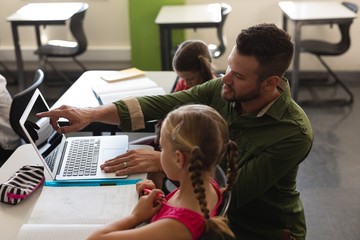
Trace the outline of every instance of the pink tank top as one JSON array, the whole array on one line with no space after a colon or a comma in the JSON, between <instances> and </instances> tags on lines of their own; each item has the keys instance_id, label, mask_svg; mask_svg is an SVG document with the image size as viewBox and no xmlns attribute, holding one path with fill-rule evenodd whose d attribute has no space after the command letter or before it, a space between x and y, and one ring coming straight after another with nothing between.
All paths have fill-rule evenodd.
<instances>
[{"instance_id":1,"label":"pink tank top","mask_svg":"<svg viewBox=\"0 0 360 240\"><path fill-rule=\"evenodd\" d=\"M159 212L151 218L151 222L157 221L157 220L165 218L171 218L177 220L185 225L189 230L192 234L194 240L198 239L202 234L204 227L205 221L204 217L200 214L186 208L180 208L171 206L164 202L163 205ZM218 196L218 201L216 205L210 214L211 217L217 215L218 208L219 208L222 202L222 195L219 187L215 180L212 180L211 183L216 191ZM172 192L166 196L166 200L168 200L179 190L177 189Z\"/></svg>"}]
</instances>

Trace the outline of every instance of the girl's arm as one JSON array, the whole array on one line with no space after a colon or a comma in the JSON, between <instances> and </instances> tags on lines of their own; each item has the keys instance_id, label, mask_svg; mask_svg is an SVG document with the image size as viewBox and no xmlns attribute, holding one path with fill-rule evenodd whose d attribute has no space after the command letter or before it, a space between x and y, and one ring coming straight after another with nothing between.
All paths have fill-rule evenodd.
<instances>
[{"instance_id":1,"label":"girl's arm","mask_svg":"<svg viewBox=\"0 0 360 240\"><path fill-rule=\"evenodd\" d=\"M136 206L130 215L124 218L107 225L93 233L88 239L90 240L97 239L113 239L111 238L107 238L107 235L112 235L114 232L123 230L132 229L142 223L147 221L159 211L161 207L161 197L158 195L162 194L162 190L154 189L150 194L142 196L139 200Z\"/></svg>"},{"instance_id":2,"label":"girl's arm","mask_svg":"<svg viewBox=\"0 0 360 240\"><path fill-rule=\"evenodd\" d=\"M178 221L177 220L165 218L145 225L137 228L133 228L126 230L117 230L109 232L105 234L101 234L97 235L93 234L88 240L147 240L151 239L162 240L193 240L192 235L185 225ZM127 224L126 221L132 221L132 219L125 218L119 221L123 221L124 226Z\"/></svg>"},{"instance_id":3,"label":"girl's arm","mask_svg":"<svg viewBox=\"0 0 360 240\"><path fill-rule=\"evenodd\" d=\"M96 231L89 236L88 240L147 240L149 239L166 240L170 239L175 240L192 240L192 235L185 225L177 220L164 218L137 228L138 225L145 222L161 209L161 202L162 198L160 196L162 191L154 188L149 195L145 195L140 198L137 205L129 216L110 224Z\"/></svg>"}]
</instances>

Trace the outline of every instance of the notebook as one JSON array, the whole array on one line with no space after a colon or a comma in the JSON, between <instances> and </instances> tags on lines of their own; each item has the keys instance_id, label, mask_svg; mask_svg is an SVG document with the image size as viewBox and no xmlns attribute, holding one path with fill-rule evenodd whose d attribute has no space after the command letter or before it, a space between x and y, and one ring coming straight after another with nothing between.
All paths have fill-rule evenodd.
<instances>
[{"instance_id":1,"label":"notebook","mask_svg":"<svg viewBox=\"0 0 360 240\"><path fill-rule=\"evenodd\" d=\"M36 117L36 113L48 111L49 107L38 88L36 89L20 119L20 124L26 135L38 154L53 180L60 181L65 181L118 178L127 178L127 175L121 176L116 176L115 173L106 173L100 169L100 165L105 161L125 152L128 150L128 135L97 136L67 137L63 134L57 133L51 126L49 118L40 118Z\"/></svg>"}]
</instances>

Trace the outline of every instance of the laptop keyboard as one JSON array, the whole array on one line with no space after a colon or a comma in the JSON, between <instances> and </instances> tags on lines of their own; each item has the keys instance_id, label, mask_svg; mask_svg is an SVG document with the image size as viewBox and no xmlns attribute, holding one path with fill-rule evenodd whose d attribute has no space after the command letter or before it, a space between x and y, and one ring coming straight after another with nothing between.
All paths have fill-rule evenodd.
<instances>
[{"instance_id":1,"label":"laptop keyboard","mask_svg":"<svg viewBox=\"0 0 360 240\"><path fill-rule=\"evenodd\" d=\"M70 146L68 159L64 171L63 176L92 176L96 175L97 169L97 164L99 157L100 139L79 139L72 141Z\"/></svg>"},{"instance_id":2,"label":"laptop keyboard","mask_svg":"<svg viewBox=\"0 0 360 240\"><path fill-rule=\"evenodd\" d=\"M58 153L59 147L59 146L55 148L45 159L45 160L47 163L47 164L51 171L55 170L54 169L56 157Z\"/></svg>"}]
</instances>

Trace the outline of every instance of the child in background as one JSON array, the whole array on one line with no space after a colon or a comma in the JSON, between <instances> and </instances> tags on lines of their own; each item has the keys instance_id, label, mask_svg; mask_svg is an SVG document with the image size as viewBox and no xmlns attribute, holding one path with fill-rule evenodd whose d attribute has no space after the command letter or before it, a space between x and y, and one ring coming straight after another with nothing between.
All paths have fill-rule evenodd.
<instances>
[{"instance_id":1,"label":"child in background","mask_svg":"<svg viewBox=\"0 0 360 240\"><path fill-rule=\"evenodd\" d=\"M137 184L137 188L140 193L146 188L153 190L147 195L143 195L130 215L95 232L90 236L89 240L112 239L134 239L138 240L147 239L170 239L175 240L179 239L188 240L197 239L202 236L211 234L211 238L218 237L218 239L235 238L227 224L226 218L216 215L222 200L222 191L229 191L236 179L237 171L235 163L237 155L237 145L229 139L228 127L223 118L213 108L203 105L185 105L169 113L162 124L160 143L162 148L161 159L161 165L168 178L179 181L181 185L164 199L161 190L155 188L155 184L148 179ZM221 191L213 178L216 167L222 159L227 159L227 172L228 180L226 188ZM137 228L137 226L151 219L150 223Z\"/></svg>"},{"instance_id":2,"label":"child in background","mask_svg":"<svg viewBox=\"0 0 360 240\"><path fill-rule=\"evenodd\" d=\"M174 70L179 78L173 91L175 92L188 89L196 85L200 84L216 77L213 72L211 64L212 58L209 51L206 43L202 41L198 40L187 40L180 44L174 55L172 64Z\"/></svg>"},{"instance_id":3,"label":"child in background","mask_svg":"<svg viewBox=\"0 0 360 240\"><path fill-rule=\"evenodd\" d=\"M201 84L209 80L216 78L216 76L213 72L211 64L212 58L209 51L206 43L202 41L198 40L187 40L180 44L177 49L173 58L172 64L177 76L177 79L175 83L171 92L175 92L188 89L196 85ZM160 151L159 146L159 137L161 126L163 120L159 119L155 126L155 135L150 137L141 138L131 142L130 144L137 144L148 145L153 146L155 150Z\"/></svg>"},{"instance_id":4,"label":"child in background","mask_svg":"<svg viewBox=\"0 0 360 240\"><path fill-rule=\"evenodd\" d=\"M17 134L13 130L9 121L9 116L12 99L10 94L6 87L7 83L5 77L0 74L0 131L0 167L2 166L15 150L21 143L21 141Z\"/></svg>"}]
</instances>

